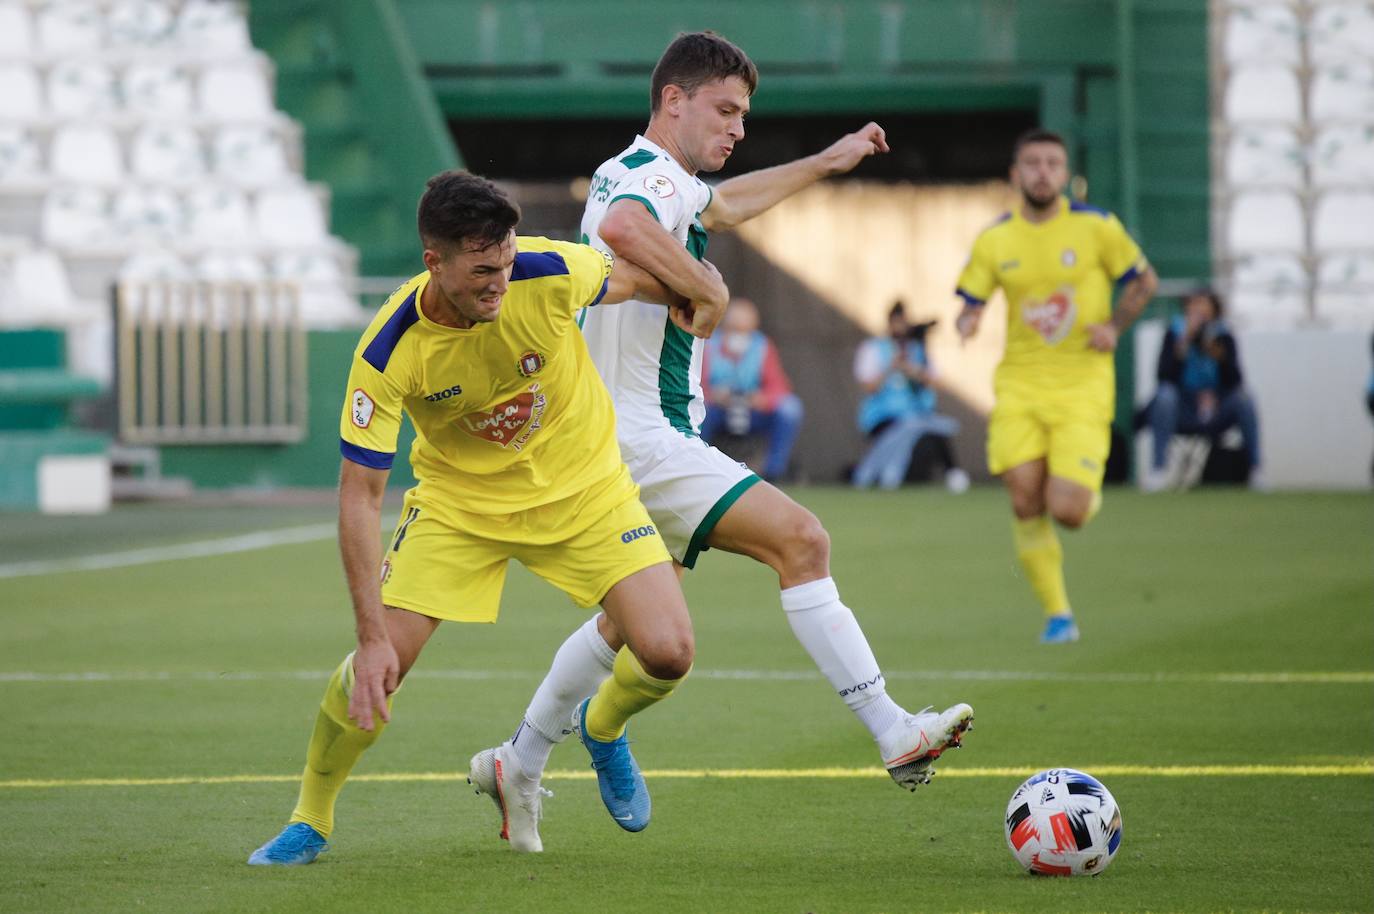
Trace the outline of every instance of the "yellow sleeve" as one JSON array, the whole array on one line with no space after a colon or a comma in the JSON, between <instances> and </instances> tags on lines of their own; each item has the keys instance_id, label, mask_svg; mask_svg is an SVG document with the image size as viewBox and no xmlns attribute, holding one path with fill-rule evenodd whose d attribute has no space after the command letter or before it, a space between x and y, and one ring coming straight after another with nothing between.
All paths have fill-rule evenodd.
<instances>
[{"instance_id":1,"label":"yellow sleeve","mask_svg":"<svg viewBox=\"0 0 1374 914\"><path fill-rule=\"evenodd\" d=\"M598 304L605 295L614 261L613 255L602 252L588 245L540 238L521 238L521 251L517 254L512 280L535 280L541 283L540 294L550 313L572 315L584 308Z\"/></svg>"},{"instance_id":2,"label":"yellow sleeve","mask_svg":"<svg viewBox=\"0 0 1374 914\"><path fill-rule=\"evenodd\" d=\"M959 278L956 292L970 306L980 306L986 302L998 285L995 269L995 260L988 232L984 231L976 240L969 258Z\"/></svg>"},{"instance_id":3,"label":"yellow sleeve","mask_svg":"<svg viewBox=\"0 0 1374 914\"><path fill-rule=\"evenodd\" d=\"M392 358L384 371L380 371L369 362L367 348L360 346L353 360L340 422L341 453L344 458L364 466L376 469L390 469L394 460L401 420L404 391L395 379L402 373L398 358Z\"/></svg>"},{"instance_id":4,"label":"yellow sleeve","mask_svg":"<svg viewBox=\"0 0 1374 914\"><path fill-rule=\"evenodd\" d=\"M573 312L599 303L606 293L614 262L614 256L585 244L559 242L560 249L568 268L571 288L570 303Z\"/></svg>"},{"instance_id":5,"label":"yellow sleeve","mask_svg":"<svg viewBox=\"0 0 1374 914\"><path fill-rule=\"evenodd\" d=\"M1148 265L1142 251L1116 216L1112 214L1105 220L1103 232L1102 263L1111 278L1118 284L1128 282L1145 269Z\"/></svg>"}]
</instances>

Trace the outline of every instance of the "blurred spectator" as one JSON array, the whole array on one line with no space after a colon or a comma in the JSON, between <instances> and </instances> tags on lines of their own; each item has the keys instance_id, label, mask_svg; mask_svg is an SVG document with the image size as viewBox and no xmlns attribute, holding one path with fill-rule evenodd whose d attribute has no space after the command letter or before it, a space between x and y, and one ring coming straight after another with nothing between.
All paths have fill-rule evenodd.
<instances>
[{"instance_id":1,"label":"blurred spectator","mask_svg":"<svg viewBox=\"0 0 1374 914\"><path fill-rule=\"evenodd\" d=\"M936 322L912 324L907 319L902 301L896 302L888 314L889 335L872 338L861 344L855 356L854 373L865 394L858 413L858 426L872 443L853 473L853 484L863 489L876 484L885 489L897 488L906 477L914 450L924 435L934 436L937 458L944 468L944 482L951 492L960 493L968 489L969 477L956 463L950 439L959 429L958 421L936 412L935 367L930 363L925 344L926 331Z\"/></svg>"},{"instance_id":2,"label":"blurred spectator","mask_svg":"<svg viewBox=\"0 0 1374 914\"><path fill-rule=\"evenodd\" d=\"M1203 436L1214 442L1228 429L1238 427L1249 466L1249 483L1252 488L1263 488L1257 414L1253 401L1244 387L1236 340L1222 319L1223 305L1218 293L1203 288L1185 298L1183 314L1172 319L1161 346L1157 370L1158 388L1146 412L1153 439L1152 464L1141 484L1145 491L1158 491L1169 485L1168 459L1170 442L1175 434Z\"/></svg>"},{"instance_id":3,"label":"blurred spectator","mask_svg":"<svg viewBox=\"0 0 1374 914\"><path fill-rule=\"evenodd\" d=\"M704 349L702 374L708 411L700 429L703 439L716 446L723 433L737 437L762 434L767 440L767 451L761 475L767 480L775 481L786 476L792 451L803 417L803 407L783 369L775 346L759 329L759 313L751 300L740 298L730 301L721 331L708 340Z\"/></svg>"}]
</instances>

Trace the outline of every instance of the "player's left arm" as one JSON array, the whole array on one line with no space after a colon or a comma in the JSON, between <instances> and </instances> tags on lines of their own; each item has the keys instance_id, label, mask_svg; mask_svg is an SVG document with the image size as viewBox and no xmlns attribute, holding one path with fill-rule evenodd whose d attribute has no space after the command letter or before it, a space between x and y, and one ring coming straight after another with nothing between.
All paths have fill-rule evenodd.
<instances>
[{"instance_id":1,"label":"player's left arm","mask_svg":"<svg viewBox=\"0 0 1374 914\"><path fill-rule=\"evenodd\" d=\"M868 156L889 151L883 128L871 121L858 131L845 135L821 152L781 165L756 171L727 180L715 188L710 202L701 215L702 224L709 232L729 229L765 211L792 194L821 179L849 172Z\"/></svg>"},{"instance_id":2,"label":"player's left arm","mask_svg":"<svg viewBox=\"0 0 1374 914\"><path fill-rule=\"evenodd\" d=\"M656 276L632 261L617 257L611 270L601 304L616 304L630 299L668 306L671 319L679 328L700 338L709 338L724 315L724 308L708 302L694 302L679 294ZM719 278L719 273L711 262L702 260L701 264Z\"/></svg>"},{"instance_id":3,"label":"player's left arm","mask_svg":"<svg viewBox=\"0 0 1374 914\"><path fill-rule=\"evenodd\" d=\"M1087 326L1090 347L1101 352L1113 352L1121 336L1141 314L1158 289L1158 276L1139 248L1115 216L1109 216L1104 227L1103 267L1117 284L1123 285L1110 321Z\"/></svg>"}]
</instances>

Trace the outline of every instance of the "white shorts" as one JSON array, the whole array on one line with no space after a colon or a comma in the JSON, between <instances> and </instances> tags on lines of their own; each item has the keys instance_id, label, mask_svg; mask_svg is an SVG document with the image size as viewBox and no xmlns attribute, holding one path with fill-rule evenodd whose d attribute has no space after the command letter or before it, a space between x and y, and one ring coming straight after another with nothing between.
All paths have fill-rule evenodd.
<instances>
[{"instance_id":1,"label":"white shorts","mask_svg":"<svg viewBox=\"0 0 1374 914\"><path fill-rule=\"evenodd\" d=\"M685 567L693 568L698 554L708 548L705 541L720 518L745 491L760 480L749 468L696 437L689 437L674 429L662 428L628 433L620 440L622 456L640 490L640 499L652 518L670 554Z\"/></svg>"}]
</instances>

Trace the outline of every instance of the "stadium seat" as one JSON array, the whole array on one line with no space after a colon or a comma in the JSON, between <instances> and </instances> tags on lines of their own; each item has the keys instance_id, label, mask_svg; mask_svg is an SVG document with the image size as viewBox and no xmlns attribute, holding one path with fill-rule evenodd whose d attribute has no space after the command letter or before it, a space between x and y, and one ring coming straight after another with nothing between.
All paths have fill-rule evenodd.
<instances>
[{"instance_id":1,"label":"stadium seat","mask_svg":"<svg viewBox=\"0 0 1374 914\"><path fill-rule=\"evenodd\" d=\"M259 194L255 216L256 234L266 242L289 247L315 246L329 238L322 202L315 192L307 187L264 190Z\"/></svg>"},{"instance_id":2,"label":"stadium seat","mask_svg":"<svg viewBox=\"0 0 1374 914\"><path fill-rule=\"evenodd\" d=\"M1374 328L1374 251L1365 253L1334 255L1323 258L1319 266L1316 294L1316 309L1318 317L1328 324L1344 329L1355 329L1367 332Z\"/></svg>"},{"instance_id":3,"label":"stadium seat","mask_svg":"<svg viewBox=\"0 0 1374 914\"><path fill-rule=\"evenodd\" d=\"M66 269L60 257L52 250L41 248L16 254L11 260L11 281L16 298L15 305L21 320L35 323L58 322L78 311L77 298L71 287Z\"/></svg>"},{"instance_id":4,"label":"stadium seat","mask_svg":"<svg viewBox=\"0 0 1374 914\"><path fill-rule=\"evenodd\" d=\"M39 43L45 52L57 54L68 54L98 50L105 43L105 30L103 17L97 4L86 0L66 0L66 2L46 4L37 11L36 20Z\"/></svg>"},{"instance_id":5,"label":"stadium seat","mask_svg":"<svg viewBox=\"0 0 1374 914\"><path fill-rule=\"evenodd\" d=\"M41 235L50 243L61 246L77 246L108 241L112 234L108 198L105 192L93 187L60 187L46 194L40 217Z\"/></svg>"},{"instance_id":6,"label":"stadium seat","mask_svg":"<svg viewBox=\"0 0 1374 914\"><path fill-rule=\"evenodd\" d=\"M1310 59L1326 65L1367 61L1374 46L1374 11L1367 2L1349 2L1325 2L1316 4L1312 14L1308 35Z\"/></svg>"},{"instance_id":7,"label":"stadium seat","mask_svg":"<svg viewBox=\"0 0 1374 914\"><path fill-rule=\"evenodd\" d=\"M1304 219L1301 205L1296 195L1285 191L1253 191L1239 194L1233 199L1228 214L1227 239L1230 250L1236 255L1252 252L1276 252L1301 253L1304 249Z\"/></svg>"},{"instance_id":8,"label":"stadium seat","mask_svg":"<svg viewBox=\"0 0 1374 914\"><path fill-rule=\"evenodd\" d=\"M42 85L36 70L27 63L0 63L0 118L12 121L25 121L40 117L44 112Z\"/></svg>"},{"instance_id":9,"label":"stadium seat","mask_svg":"<svg viewBox=\"0 0 1374 914\"><path fill-rule=\"evenodd\" d=\"M234 189L220 186L197 187L186 196L185 207L189 234L198 241L209 244L242 243L249 239L252 227L249 207L242 193Z\"/></svg>"},{"instance_id":10,"label":"stadium seat","mask_svg":"<svg viewBox=\"0 0 1374 914\"><path fill-rule=\"evenodd\" d=\"M271 118L275 112L266 77L261 66L254 62L214 65L202 71L199 90L200 106L204 114L221 120L234 121L263 121Z\"/></svg>"},{"instance_id":11,"label":"stadium seat","mask_svg":"<svg viewBox=\"0 0 1374 914\"><path fill-rule=\"evenodd\" d=\"M194 275L183 260L165 251L146 251L132 255L120 267L118 276L120 280L146 281L156 280L189 281Z\"/></svg>"},{"instance_id":12,"label":"stadium seat","mask_svg":"<svg viewBox=\"0 0 1374 914\"><path fill-rule=\"evenodd\" d=\"M167 3L156 0L118 0L109 7L107 15L107 27L110 45L114 47L147 48L165 44L172 39L173 17Z\"/></svg>"},{"instance_id":13,"label":"stadium seat","mask_svg":"<svg viewBox=\"0 0 1374 914\"><path fill-rule=\"evenodd\" d=\"M49 157L49 170L55 178L81 183L114 184L120 181L124 175L120 145L114 132L102 126L79 124L66 124L54 130Z\"/></svg>"},{"instance_id":14,"label":"stadium seat","mask_svg":"<svg viewBox=\"0 0 1374 914\"><path fill-rule=\"evenodd\" d=\"M121 84L125 105L128 110L138 115L158 117L179 117L191 111L193 104L192 82L186 68L171 64L150 62L133 64L125 71Z\"/></svg>"},{"instance_id":15,"label":"stadium seat","mask_svg":"<svg viewBox=\"0 0 1374 914\"><path fill-rule=\"evenodd\" d=\"M1352 124L1328 126L1317 133L1313 146L1312 159L1313 184L1321 188L1336 185L1374 185L1374 123L1356 126Z\"/></svg>"},{"instance_id":16,"label":"stadium seat","mask_svg":"<svg viewBox=\"0 0 1374 914\"><path fill-rule=\"evenodd\" d=\"M1231 8L1227 12L1224 21L1223 47L1225 60L1230 63L1253 61L1297 64L1301 58L1301 33L1296 14L1292 8L1278 4L1257 4Z\"/></svg>"},{"instance_id":17,"label":"stadium seat","mask_svg":"<svg viewBox=\"0 0 1374 914\"><path fill-rule=\"evenodd\" d=\"M48 79L48 100L53 113L66 118L80 118L96 115L107 115L119 107L113 77L108 67L99 64L74 60L64 60L53 67Z\"/></svg>"},{"instance_id":18,"label":"stadium seat","mask_svg":"<svg viewBox=\"0 0 1374 914\"><path fill-rule=\"evenodd\" d=\"M1272 296L1305 296L1310 284L1308 273L1300 257L1289 254L1250 254L1237 257L1232 267L1231 280L1233 290Z\"/></svg>"},{"instance_id":19,"label":"stadium seat","mask_svg":"<svg viewBox=\"0 0 1374 914\"><path fill-rule=\"evenodd\" d=\"M273 259L273 273L276 278L297 283L302 319L307 326L318 327L357 323L360 307L355 297L347 289L343 273L336 258L324 251L299 251L279 255Z\"/></svg>"},{"instance_id":20,"label":"stadium seat","mask_svg":"<svg viewBox=\"0 0 1374 914\"><path fill-rule=\"evenodd\" d=\"M1225 93L1224 108L1227 120L1234 123L1249 121L1298 122L1301 117L1301 95L1297 75L1292 69L1278 65L1248 64L1236 67L1227 82Z\"/></svg>"},{"instance_id":21,"label":"stadium seat","mask_svg":"<svg viewBox=\"0 0 1374 914\"><path fill-rule=\"evenodd\" d=\"M1374 66L1367 62L1318 67L1311 81L1309 109L1312 120L1318 122L1337 120L1374 120Z\"/></svg>"},{"instance_id":22,"label":"stadium seat","mask_svg":"<svg viewBox=\"0 0 1374 914\"><path fill-rule=\"evenodd\" d=\"M1246 125L1235 128L1227 144L1225 163L1226 180L1231 186L1276 185L1299 188L1303 182L1303 152L1295 131L1282 126Z\"/></svg>"},{"instance_id":23,"label":"stadium seat","mask_svg":"<svg viewBox=\"0 0 1374 914\"><path fill-rule=\"evenodd\" d=\"M1324 194L1316 204L1313 220L1313 240L1318 253L1336 253L1348 251L1374 251L1374 189L1348 192L1332 192Z\"/></svg>"},{"instance_id":24,"label":"stadium seat","mask_svg":"<svg viewBox=\"0 0 1374 914\"><path fill-rule=\"evenodd\" d=\"M279 183L291 174L282 144L276 132L268 128L252 125L228 127L220 130L215 140L215 170L223 178L245 186L263 186Z\"/></svg>"},{"instance_id":25,"label":"stadium seat","mask_svg":"<svg viewBox=\"0 0 1374 914\"><path fill-rule=\"evenodd\" d=\"M14 125L0 125L0 181L15 182L38 177L43 174L43 165L42 156L35 140L25 127Z\"/></svg>"},{"instance_id":26,"label":"stadium seat","mask_svg":"<svg viewBox=\"0 0 1374 914\"><path fill-rule=\"evenodd\" d=\"M178 239L184 231L186 218L182 204L174 192L163 187L129 187L120 191L114 200L113 213L116 230L122 240L135 242L144 241L165 242Z\"/></svg>"},{"instance_id":27,"label":"stadium seat","mask_svg":"<svg viewBox=\"0 0 1374 914\"><path fill-rule=\"evenodd\" d=\"M204 256L197 265L196 272L202 278L213 281L237 281L250 282L264 280L267 276L267 272L261 259L251 254L216 251Z\"/></svg>"},{"instance_id":28,"label":"stadium seat","mask_svg":"<svg viewBox=\"0 0 1374 914\"><path fill-rule=\"evenodd\" d=\"M180 183L201 177L206 173L205 159L199 135L191 127L170 123L144 126L134 137L131 153L131 165L134 175L144 180Z\"/></svg>"},{"instance_id":29,"label":"stadium seat","mask_svg":"<svg viewBox=\"0 0 1374 914\"><path fill-rule=\"evenodd\" d=\"M221 2L217 0L185 0L176 22L175 33L177 42L185 48L221 55L234 55L244 53L251 48L246 20L236 4Z\"/></svg>"},{"instance_id":30,"label":"stadium seat","mask_svg":"<svg viewBox=\"0 0 1374 914\"><path fill-rule=\"evenodd\" d=\"M25 5L17 0L8 0L0 3L0 59L8 59L25 56L30 53L33 45L33 37L30 17Z\"/></svg>"}]
</instances>

